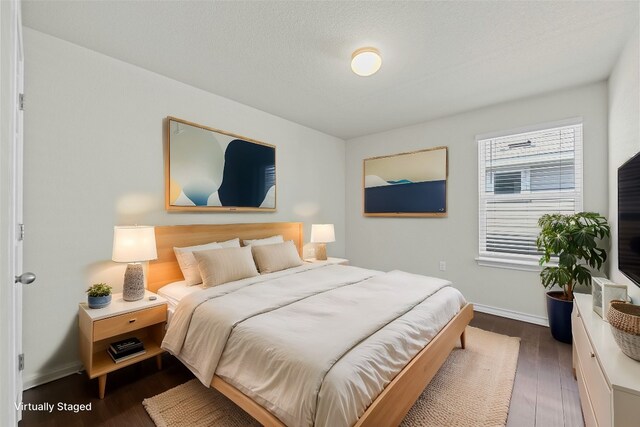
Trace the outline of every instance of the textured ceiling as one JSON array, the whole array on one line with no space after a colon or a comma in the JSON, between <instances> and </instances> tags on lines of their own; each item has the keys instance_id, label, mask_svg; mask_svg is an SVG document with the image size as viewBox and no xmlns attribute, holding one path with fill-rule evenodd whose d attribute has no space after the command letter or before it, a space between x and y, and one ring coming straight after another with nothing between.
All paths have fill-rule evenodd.
<instances>
[{"instance_id":1,"label":"textured ceiling","mask_svg":"<svg viewBox=\"0 0 640 427\"><path fill-rule=\"evenodd\" d=\"M23 22L27 26L155 72L344 139L391 129L475 108L607 78L631 31L638 22L638 2L537 2L338 2L266 1L262 2L164 1L23 1ZM372 45L382 52L383 64L380 72L371 77L361 78L350 71L350 55L356 48Z\"/></svg>"}]
</instances>

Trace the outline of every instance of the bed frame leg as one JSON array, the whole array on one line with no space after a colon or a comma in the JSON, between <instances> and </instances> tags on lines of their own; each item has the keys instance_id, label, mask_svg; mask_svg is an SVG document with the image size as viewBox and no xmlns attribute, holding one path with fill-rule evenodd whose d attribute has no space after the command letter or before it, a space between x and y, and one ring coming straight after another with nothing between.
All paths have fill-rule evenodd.
<instances>
[{"instance_id":1,"label":"bed frame leg","mask_svg":"<svg viewBox=\"0 0 640 427\"><path fill-rule=\"evenodd\" d=\"M463 331L460 337L461 347L463 349L467 348L466 347L466 328L465 331Z\"/></svg>"}]
</instances>

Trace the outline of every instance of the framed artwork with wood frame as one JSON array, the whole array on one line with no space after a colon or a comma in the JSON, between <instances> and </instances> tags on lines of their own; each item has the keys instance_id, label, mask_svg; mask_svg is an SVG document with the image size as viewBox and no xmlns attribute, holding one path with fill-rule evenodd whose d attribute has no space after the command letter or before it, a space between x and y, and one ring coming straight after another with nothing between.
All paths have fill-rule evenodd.
<instances>
[{"instance_id":1,"label":"framed artwork with wood frame","mask_svg":"<svg viewBox=\"0 0 640 427\"><path fill-rule=\"evenodd\" d=\"M441 146L417 151L363 159L363 216L378 217L447 217L447 211L448 147Z\"/></svg>"},{"instance_id":2,"label":"framed artwork with wood frame","mask_svg":"<svg viewBox=\"0 0 640 427\"><path fill-rule=\"evenodd\" d=\"M270 144L169 116L165 121L165 145L164 150L165 172L165 208L169 211L263 211L272 212L276 210L276 147Z\"/></svg>"}]
</instances>

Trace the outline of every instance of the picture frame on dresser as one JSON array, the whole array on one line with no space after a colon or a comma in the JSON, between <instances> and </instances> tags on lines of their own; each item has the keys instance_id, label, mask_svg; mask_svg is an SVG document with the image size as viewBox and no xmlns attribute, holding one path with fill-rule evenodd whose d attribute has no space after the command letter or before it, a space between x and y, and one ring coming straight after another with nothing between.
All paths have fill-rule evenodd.
<instances>
[{"instance_id":1,"label":"picture frame on dresser","mask_svg":"<svg viewBox=\"0 0 640 427\"><path fill-rule=\"evenodd\" d=\"M597 313L604 321L607 321L607 315L611 301L618 300L623 301L627 301L627 286L623 284L616 284L605 278L601 277L592 277L592 305L593 311Z\"/></svg>"},{"instance_id":2,"label":"picture frame on dresser","mask_svg":"<svg viewBox=\"0 0 640 427\"><path fill-rule=\"evenodd\" d=\"M276 211L277 191L276 146L261 141L170 116L165 119L165 145L164 149L165 175L165 210L170 211L194 211L227 212L241 211L270 212Z\"/></svg>"}]
</instances>

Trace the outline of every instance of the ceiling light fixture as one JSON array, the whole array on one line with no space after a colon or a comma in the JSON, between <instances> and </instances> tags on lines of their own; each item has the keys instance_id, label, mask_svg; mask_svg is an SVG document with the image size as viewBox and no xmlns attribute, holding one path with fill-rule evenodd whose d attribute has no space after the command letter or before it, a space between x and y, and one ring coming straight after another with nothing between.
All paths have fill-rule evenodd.
<instances>
[{"instance_id":1,"label":"ceiling light fixture","mask_svg":"<svg viewBox=\"0 0 640 427\"><path fill-rule=\"evenodd\" d=\"M351 67L354 73L364 77L372 75L380 69L382 63L382 59L378 50L372 47L364 47L353 52L352 56Z\"/></svg>"}]
</instances>

